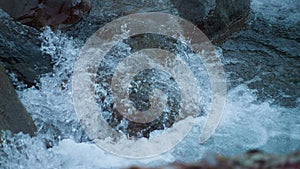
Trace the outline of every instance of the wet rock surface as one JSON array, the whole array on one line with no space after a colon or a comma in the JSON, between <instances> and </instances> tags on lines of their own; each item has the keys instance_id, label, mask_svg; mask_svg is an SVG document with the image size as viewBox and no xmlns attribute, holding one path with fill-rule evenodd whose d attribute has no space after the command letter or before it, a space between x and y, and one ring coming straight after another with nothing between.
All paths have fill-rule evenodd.
<instances>
[{"instance_id":1,"label":"wet rock surface","mask_svg":"<svg viewBox=\"0 0 300 169\"><path fill-rule=\"evenodd\" d=\"M133 103L135 108L136 108L140 111L145 111L151 108L150 98L150 94L153 90L157 89L163 92L167 98L166 108L162 111L160 116L150 122L142 123L132 121L124 117L114 106L114 101L111 87L111 82L116 68L111 66L118 65L127 57L140 50L152 48L157 48L172 51L177 55L182 56L186 54L183 50L187 50L189 54L193 53L187 47L175 39L166 36L153 34L142 34L144 35L139 35L126 39L121 43L112 49L103 59L103 60L99 66L96 78L95 93L99 107L103 110L102 114L105 118L108 124L116 130L121 132L132 138L140 138L144 137L149 138L151 132L166 129L172 127L173 124L185 118L184 116L180 115L181 103L181 96L179 87L175 79L166 72L154 69L146 69L135 75L130 84L129 98ZM208 77L208 75L202 72L201 77ZM201 69L199 68L195 74L199 73ZM187 61L187 63L192 65L191 61ZM204 86L199 84L200 88ZM125 126L121 124L127 124Z\"/></svg>"},{"instance_id":2,"label":"wet rock surface","mask_svg":"<svg viewBox=\"0 0 300 169\"><path fill-rule=\"evenodd\" d=\"M5 68L11 72L15 73L19 79L29 86L35 85L38 79L39 75L52 71L51 58L47 55L43 55L40 49L40 45L42 40L39 37L39 32L35 29L28 26L23 25L20 23L16 22L3 11L0 8L0 60L4 65Z\"/></svg>"},{"instance_id":3,"label":"wet rock surface","mask_svg":"<svg viewBox=\"0 0 300 169\"><path fill-rule=\"evenodd\" d=\"M200 147L215 150L220 153L230 152L230 154L236 154L253 147L257 147L272 152L285 152L299 149L299 123L297 123L299 108L295 107L299 104L299 62L299 27L299 1L287 1L288 6L278 7L283 4L276 4L274 0L269 3L261 5L265 8L261 14L258 10L248 18L236 18L242 22L227 25L228 18L224 18L223 26L232 30L228 34L217 27L205 28L205 30L218 32L215 34L224 37L233 34L223 42L223 38L218 44L224 52L221 58L228 76L228 83L229 89L233 89L241 84L246 84L249 88L257 90L258 101L247 94L248 88L238 90L237 94L232 95L242 103L233 103L229 114L236 116L235 112L249 114L245 120L240 115L233 119L223 131L233 130L232 132L224 133L220 132L215 135L212 141ZM111 157L113 162L115 157L105 153L93 154L89 148L86 156L82 155L80 145L89 146L90 141L81 129L72 106L71 86L70 77L72 72L73 60L79 49L76 39L85 40L100 27L114 19L131 13L147 11L156 11L176 14L180 13L178 7L170 1L160 1L140 3L140 1L126 1L92 1L92 12L76 24L70 27L60 27L67 35L75 37L68 40L55 35L50 42L49 52L56 58L57 70L52 74L45 75L41 81L43 81L39 90L31 88L23 93L23 103L27 105L28 111L32 113L39 127L39 137L24 139L23 135L9 137L20 144L10 144L14 149L0 147L0 155L7 156L4 160L6 168L25 166L40 168L46 166L50 168L72 168L80 166L94 166L94 168L105 168L97 166L111 165ZM38 37L39 32L31 28L9 20L4 20L0 24L0 35L4 37L0 47L4 54L0 57L8 70L15 72L25 83L34 84L36 78L43 72L48 72L52 62L49 57L39 54L38 48L40 43ZM257 152L252 152L232 159L221 157L209 157L202 163L193 165L177 164L167 166L171 168L223 168L246 167L293 168L299 168L299 153L281 157ZM169 162L175 159L183 161L192 161L199 158L204 150L199 148L196 136L194 140L190 140L181 145L170 155L162 156L162 158L172 156ZM200 14L211 20L214 25L214 12L210 13L210 9L216 9L216 3L222 1L207 1L209 9ZM149 41L143 43L131 41L129 45L139 49L145 46L157 44ZM245 30L232 34L236 29L244 27L242 19L247 19ZM109 160L105 164L93 162L100 158ZM269 101L276 105L271 109L267 103L259 104L263 101ZM66 147L57 145L62 143L64 139L70 139ZM145 36L146 40L152 40L159 43L161 39L155 39ZM50 38L57 33L53 32L43 37ZM138 131L133 131L132 135L136 136L141 131L138 127ZM265 11L273 11L279 8L276 15ZM144 96L143 92L141 95L133 95L133 99ZM253 139L245 139L244 135L254 136ZM201 20L196 19L192 22L198 22L201 28ZM120 165L113 166L122 166L128 160L121 161ZM54 162L54 167L49 164L49 159ZM24 56L33 56L28 61ZM118 121L112 127L122 124ZM272 16L270 21L265 15ZM283 107L277 108L278 106L288 107L285 111ZM249 132L249 127L256 131ZM276 136L269 136L269 131ZM257 4L260 0L252 0ZM200 9L202 5L194 6ZM15 58L5 53L11 53ZM250 122L244 124L243 120ZM255 112L261 112L256 116ZM264 113L267 116L259 116ZM32 140L37 140L38 144ZM78 151L72 151L78 148Z\"/></svg>"},{"instance_id":4,"label":"wet rock surface","mask_svg":"<svg viewBox=\"0 0 300 169\"><path fill-rule=\"evenodd\" d=\"M172 1L167 0L161 1L144 1L142 4L139 0L129 1L119 1L117 2L103 0L105 1L92 1L92 8L89 14L74 26L62 30L68 34L68 35L85 41L88 38L101 27L107 23L122 16L142 12L161 12L178 15L190 21L201 28L212 39L216 41L222 41L221 38L225 38L233 32L244 27L245 19L247 18L250 6L250 0L244 1L238 0L226 1L226 3L222 1L201 1L197 0L187 1ZM107 94L100 94L98 102L104 105L102 108L105 113L109 112L113 112L113 115L106 119L111 126L131 136L138 137L149 137L150 131L157 130L162 130L171 127L176 118L172 113L166 113L166 117L160 117L161 122L169 121L165 128L161 126L166 123L162 123L155 121L150 124L139 124L129 123L116 112L112 110L113 103L107 103L107 100L111 100ZM162 48L163 45L166 40L163 38L154 38L148 35L145 35L146 43L139 40L135 44L131 38L130 46L133 50L147 48ZM120 124L127 122L129 127L125 128ZM99 83L105 84L106 80L101 79ZM103 68L98 71L106 72L107 68ZM133 102L139 102L137 98L133 98ZM170 42L170 46L175 45ZM165 121L161 119L170 119ZM107 74L105 78L109 77ZM174 110L175 113L178 110ZM115 52L118 53L117 49Z\"/></svg>"},{"instance_id":5,"label":"wet rock surface","mask_svg":"<svg viewBox=\"0 0 300 169\"><path fill-rule=\"evenodd\" d=\"M295 17L292 22L288 21L290 18L272 21L265 19L261 13L252 14L248 21L248 25L246 29L234 34L229 38L220 46L223 50L223 61L225 69L228 72L231 89L240 84L246 83L249 88L257 90L257 93L260 101L269 100L275 104L288 107L295 107L297 104L297 100L300 96L300 66L300 60L299 56L300 50L300 22L299 17ZM300 13L299 9L293 9L299 4L297 0L292 2L293 3L288 10L295 10L296 13ZM281 16L280 12L277 17ZM272 5L269 6L272 10Z\"/></svg>"},{"instance_id":6,"label":"wet rock surface","mask_svg":"<svg viewBox=\"0 0 300 169\"><path fill-rule=\"evenodd\" d=\"M115 1L103 0L101 1L98 0L90 2L92 7L90 13L75 25L64 30L70 35L84 40L88 38L103 25L119 17L141 12L162 12L181 16L181 17L190 21L196 25L211 39L217 42L221 41L233 32L239 30L243 27L250 8L250 0L233 0L227 1L217 0L211 1L189 0L190 1L180 0L146 1L142 3L138 0L126 1L119 1L116 3Z\"/></svg>"},{"instance_id":7,"label":"wet rock surface","mask_svg":"<svg viewBox=\"0 0 300 169\"><path fill-rule=\"evenodd\" d=\"M142 12L163 12L172 14L176 14L177 12L176 8L172 4L169 0L157 1L153 0L143 1L142 4L140 0L133 0L129 1L125 0L114 1L108 0L95 0L91 2L91 9L89 13L80 21L76 24L71 27L63 28L61 29L69 35L80 39L85 40L88 38L101 27L110 22L120 17L125 16L131 14Z\"/></svg>"},{"instance_id":8,"label":"wet rock surface","mask_svg":"<svg viewBox=\"0 0 300 169\"><path fill-rule=\"evenodd\" d=\"M199 27L206 35L209 38L216 43L221 43L228 36L234 32L239 30L245 26L245 21L248 15L250 8L250 0L230 0L226 1L220 0L212 0L214 1L208 0L203 1L201 0L193 0L189 1L181 0L172 0L172 2L178 11L180 16L190 21Z\"/></svg>"},{"instance_id":9,"label":"wet rock surface","mask_svg":"<svg viewBox=\"0 0 300 169\"><path fill-rule=\"evenodd\" d=\"M200 27L211 39L220 39L221 35L223 37L224 31L230 29L234 31L235 28L230 28L230 23L245 17L248 13L247 9L249 6L248 2L242 3L238 0L225 4L220 1L199 1L195 0L187 2L183 1L171 1L167 0L161 1L145 1L143 4L138 1L118 1L118 3L111 1L92 1L84 0L76 2L72 0L58 1L54 0L36 1L38 0L30 1L26 0L18 1L14 0L9 2L5 1L1 1L0 6L12 16L21 22L28 25L39 28L46 25L52 26L56 26L69 35L82 40L86 40L88 38L103 25L121 16L127 15L139 12L163 12L178 15L178 13L184 18L189 20ZM9 17L4 14L1 18L1 34L0 32L1 40L0 46L2 49L0 56L0 61L4 62L7 69L13 72L17 73L18 77L30 86L34 85L38 75L51 71L51 61L49 56L42 55L39 49L41 41L38 37L39 31L15 22ZM78 20L89 10L91 11L80 21ZM75 23L79 21L77 24L70 26L65 26L61 24L68 24ZM195 11L195 14L191 14L186 10ZM77 13L79 16L72 16L72 13ZM237 29L243 26L238 24ZM211 23L221 23L217 25Z\"/></svg>"},{"instance_id":10,"label":"wet rock surface","mask_svg":"<svg viewBox=\"0 0 300 169\"><path fill-rule=\"evenodd\" d=\"M31 134L29 135L33 136L36 130L36 128L32 119L20 101L11 82L9 78L6 74L4 69L0 64L0 130L9 130L15 133L21 132Z\"/></svg>"},{"instance_id":11,"label":"wet rock surface","mask_svg":"<svg viewBox=\"0 0 300 169\"><path fill-rule=\"evenodd\" d=\"M8 13L15 19L19 21L24 24L29 25L36 28L40 28L44 26L57 26L60 24L73 24L79 21L84 14L89 11L90 7L90 0L78 0L80 1L72 0L62 0L64 1L58 0L2 0L0 3L0 8L1 8Z\"/></svg>"}]
</instances>

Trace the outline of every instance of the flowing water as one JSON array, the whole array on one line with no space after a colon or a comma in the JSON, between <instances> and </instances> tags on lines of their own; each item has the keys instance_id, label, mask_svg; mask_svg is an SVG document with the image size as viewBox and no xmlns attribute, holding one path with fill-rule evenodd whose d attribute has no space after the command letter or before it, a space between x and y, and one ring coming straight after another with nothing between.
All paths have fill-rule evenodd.
<instances>
[{"instance_id":1,"label":"flowing water","mask_svg":"<svg viewBox=\"0 0 300 169\"><path fill-rule=\"evenodd\" d=\"M272 153L287 153L300 149L300 121L299 74L300 70L299 51L299 31L300 6L298 2L290 0L286 2L274 1L262 1L254 0L252 4L253 13L250 20L248 29L234 35L220 47L216 49L223 63L227 74L229 88L223 117L219 126L216 131L208 141L200 145L198 141L205 119L205 108L202 115L196 117L196 124L185 138L173 149L156 157L144 159L129 159L111 154L97 147L87 136L78 121L74 108L72 97L72 88L71 84L73 68L84 42L70 37L58 31L54 33L47 27L41 35L43 42L41 50L46 53L51 55L54 66L54 73L44 74L40 79L39 88L24 88L21 82L15 81L19 88L18 93L21 100L35 121L38 128L37 136L32 138L21 133L13 135L5 131L3 144L0 150L0 168L119 168L134 165L143 165L156 166L176 161L193 162L203 158L208 152L214 152L226 155L236 155L251 149L259 149ZM268 75L274 73L272 86L260 86L262 80L271 80ZM118 55L126 54L130 47L125 44L121 44ZM276 29L279 24L286 24L286 30ZM264 25L259 22L268 23L269 28L260 28ZM257 73L250 74L256 67L260 67ZM273 68L276 64L280 66L287 66L280 69ZM269 32L262 33L257 30L268 29ZM268 56L274 56L271 60ZM267 38L273 40L271 43ZM255 59L244 59L250 57Z\"/></svg>"}]
</instances>

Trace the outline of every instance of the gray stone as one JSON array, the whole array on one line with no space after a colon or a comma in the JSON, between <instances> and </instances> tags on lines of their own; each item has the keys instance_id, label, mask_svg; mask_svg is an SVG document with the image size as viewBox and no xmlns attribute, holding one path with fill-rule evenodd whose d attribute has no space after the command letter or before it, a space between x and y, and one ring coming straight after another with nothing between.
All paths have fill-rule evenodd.
<instances>
[{"instance_id":1,"label":"gray stone","mask_svg":"<svg viewBox=\"0 0 300 169\"><path fill-rule=\"evenodd\" d=\"M222 43L226 37L230 35L234 32L239 30L245 26L246 21L250 8L250 0L225 0L227 1L221 0L193 0L189 1L183 0L172 0L173 4L175 5L179 12L180 16L190 21L199 27L206 35L209 38L216 43Z\"/></svg>"},{"instance_id":2,"label":"gray stone","mask_svg":"<svg viewBox=\"0 0 300 169\"><path fill-rule=\"evenodd\" d=\"M41 39L39 37L39 31L33 28L14 21L5 12L0 9L0 60L4 65L6 69L17 74L18 78L23 81L30 86L34 85L39 75L47 72L52 71L51 60L50 56L45 55L44 56L40 50Z\"/></svg>"},{"instance_id":3,"label":"gray stone","mask_svg":"<svg viewBox=\"0 0 300 169\"><path fill-rule=\"evenodd\" d=\"M274 104L286 107L297 107L300 94L300 65L299 55L300 51L300 45L299 41L300 37L300 19L296 20L293 22L271 22L262 15L258 15L253 12L250 16L247 28L242 31L235 33L231 36L220 46L223 50L223 55L221 59L224 61L224 65L225 71L229 74L228 79L230 82L230 87L233 88L241 84L246 83L250 89L255 89L259 101L270 101ZM298 1L294 4L296 7ZM283 14L277 14L280 16Z\"/></svg>"},{"instance_id":4,"label":"gray stone","mask_svg":"<svg viewBox=\"0 0 300 169\"><path fill-rule=\"evenodd\" d=\"M0 64L0 130L9 130L15 133L21 132L31 134L29 135L33 136L36 130L36 128L32 119L20 101L11 82L9 78L6 74L4 69Z\"/></svg>"},{"instance_id":5,"label":"gray stone","mask_svg":"<svg viewBox=\"0 0 300 169\"><path fill-rule=\"evenodd\" d=\"M126 1L128 0L121 0L116 3L114 1L106 0L96 0L91 2L92 6L90 13L79 22L70 28L65 29L66 33L84 40L91 36L94 32L107 23L117 18L122 16L140 12L162 12L180 16L181 17L190 21L196 25L212 40L219 43L232 33L239 30L245 26L245 21L248 15L250 8L250 0L229 0L227 1L219 0L165 0L159 1L149 0L142 3L138 0Z\"/></svg>"},{"instance_id":6,"label":"gray stone","mask_svg":"<svg viewBox=\"0 0 300 169\"><path fill-rule=\"evenodd\" d=\"M187 0L189 1L183 0L171 0L174 5L178 11L180 16L186 19L195 24L198 24L204 21L210 12L216 8L216 0Z\"/></svg>"},{"instance_id":7,"label":"gray stone","mask_svg":"<svg viewBox=\"0 0 300 169\"><path fill-rule=\"evenodd\" d=\"M60 24L72 24L78 22L85 13L89 11L90 7L90 1L88 0L30 0L0 0L0 7L14 18L24 24L32 26L38 28L45 26L57 26Z\"/></svg>"},{"instance_id":8,"label":"gray stone","mask_svg":"<svg viewBox=\"0 0 300 169\"><path fill-rule=\"evenodd\" d=\"M177 15L177 10L172 4L170 0L163 0L159 1L155 0L148 0L144 1L138 0L121 0L117 1L105 0L92 0L91 3L91 8L90 12L77 23L69 27L65 27L61 29L71 36L84 40L88 38L101 27L110 22L120 17L125 16L131 14L142 12L162 12Z\"/></svg>"}]
</instances>

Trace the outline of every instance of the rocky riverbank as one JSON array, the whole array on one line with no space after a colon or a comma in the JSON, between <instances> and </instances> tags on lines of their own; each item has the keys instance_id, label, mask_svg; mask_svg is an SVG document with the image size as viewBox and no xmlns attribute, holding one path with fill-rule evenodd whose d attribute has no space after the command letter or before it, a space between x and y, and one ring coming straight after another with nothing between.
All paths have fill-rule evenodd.
<instances>
[{"instance_id":1,"label":"rocky riverbank","mask_svg":"<svg viewBox=\"0 0 300 169\"><path fill-rule=\"evenodd\" d=\"M51 61L51 57L40 50L42 40L39 35L42 27L49 26L55 29L60 29L65 33L78 39L85 40L95 31L105 24L118 17L139 12L164 12L180 16L189 20L203 29L206 34L212 39L219 41L221 36L224 40L228 28L233 33L232 23L240 22L237 27L242 28L244 24L243 20L248 16L250 1L233 0L225 3L222 1L191 1L191 3L186 3L186 1L161 1L163 2L150 1L144 3L121 1L116 4L109 0L95 1L91 2L87 0L77 1L70 0L58 1L55 0L33 1L24 0L20 1L4 1L0 2L0 18L0 62L8 72L16 74L18 80L23 81L27 87L35 86L38 89L38 81L41 75L52 71L53 62ZM7 112L8 108L2 113L6 115L14 114L14 112ZM196 15L189 15L186 10L194 11ZM10 120L4 117L1 121L8 124L12 122L3 120ZM11 131L22 131L21 125L19 129ZM17 99L13 93L12 99ZM7 99L11 96L6 95ZM1 129L8 129L3 127Z\"/></svg>"},{"instance_id":2,"label":"rocky riverbank","mask_svg":"<svg viewBox=\"0 0 300 169\"><path fill-rule=\"evenodd\" d=\"M300 169L300 152L297 152L285 155L276 155L264 153L259 151L253 150L241 155L234 157L229 158L218 155L209 154L202 160L198 162L193 164L175 163L165 166L158 167L152 168L136 167L132 167L128 169Z\"/></svg>"},{"instance_id":3,"label":"rocky riverbank","mask_svg":"<svg viewBox=\"0 0 300 169\"><path fill-rule=\"evenodd\" d=\"M120 0L116 1L106 0L67 0L54 4L57 0L30 1L26 0L3 0L5 9L10 15L0 9L0 63L3 67L0 71L0 130L9 130L17 134L3 133L4 142L0 145L0 168L119 168L135 164L139 166L163 166L159 168L292 168L299 168L299 152L286 155L274 155L278 153L286 154L300 149L299 100L300 54L300 1L288 0L284 2L276 0L188 0L144 0ZM73 107L71 78L74 63L83 44L94 32L107 23L122 16L138 12L163 12L183 17L191 21L205 32L217 47L226 72L228 83L228 97L222 120L216 132L203 146L198 144L198 135L201 130L200 123L173 149L157 157L144 160L130 160L115 156L95 146L87 136L81 127ZM162 41L167 45L172 42L159 37L145 35L127 39L128 45L126 50L160 46ZM131 128L122 123L122 118L117 118L118 122L113 124L126 132ZM24 85L12 84L10 77L15 76ZM237 155L251 149L257 149L273 154L268 154L257 151L252 151L242 155ZM205 155L206 150L214 152L221 155ZM20 5L8 8L8 1ZM113 103L108 97L103 97L104 103ZM107 118L113 119L110 111L106 111ZM110 61L109 68L117 66ZM34 137L22 134L27 132ZM202 115L199 120L204 123ZM179 163L166 165L175 161ZM25 2L29 6L21 6ZM141 137L149 136L149 132ZM236 156L228 159L230 155ZM203 157L202 161L196 162ZM18 88L16 93L14 87Z\"/></svg>"}]
</instances>

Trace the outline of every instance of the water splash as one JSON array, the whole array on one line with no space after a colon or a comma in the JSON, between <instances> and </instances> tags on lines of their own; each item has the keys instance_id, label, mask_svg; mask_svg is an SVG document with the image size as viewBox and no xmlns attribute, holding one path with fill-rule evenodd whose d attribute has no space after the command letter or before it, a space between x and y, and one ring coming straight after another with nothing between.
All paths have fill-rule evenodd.
<instances>
[{"instance_id":1,"label":"water splash","mask_svg":"<svg viewBox=\"0 0 300 169\"><path fill-rule=\"evenodd\" d=\"M198 140L205 117L197 117L197 124L191 131L187 137L171 151L151 159L137 160L130 160L112 155L100 149L90 142L81 128L77 120L72 101L71 92L71 78L74 64L83 42L70 38L60 32L53 32L47 27L41 36L44 40L41 48L44 53L51 55L54 66L54 72L43 75L40 80L39 89L31 88L18 91L19 97L28 111L33 117L38 128L37 136L32 138L21 133L13 135L6 131L2 136L4 141L0 148L0 164L1 168L118 168L136 164L137 165L149 165L153 166L160 165L176 161L191 162L199 160L208 151L216 152L227 155L233 155L251 149L259 148L268 152L277 153L283 153L298 150L300 149L300 118L298 114L300 111L299 100L296 108L286 108L270 104L271 101L257 102L256 90L251 90L244 84L238 86L229 91L225 111L221 122L215 134L203 145L198 144ZM161 134L154 132L150 134ZM20 87L23 89L21 82Z\"/></svg>"}]
</instances>

